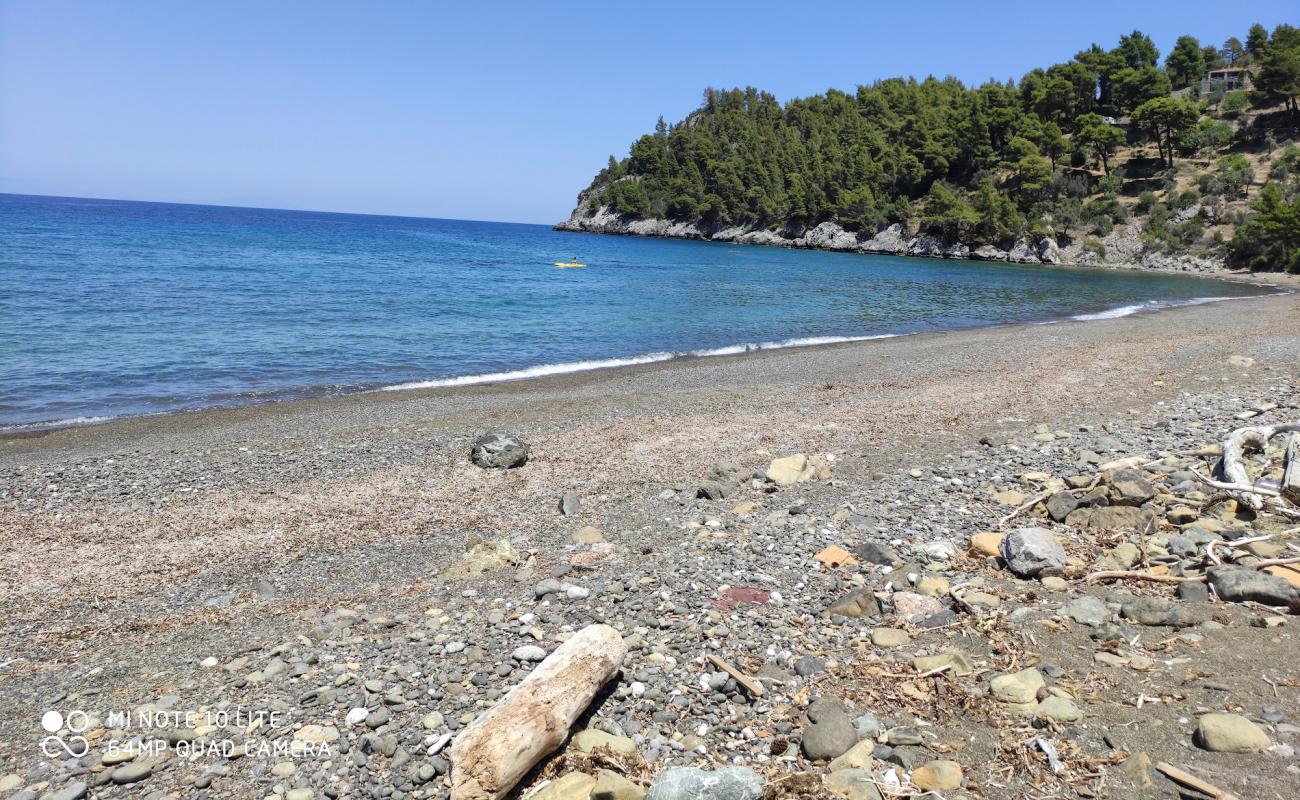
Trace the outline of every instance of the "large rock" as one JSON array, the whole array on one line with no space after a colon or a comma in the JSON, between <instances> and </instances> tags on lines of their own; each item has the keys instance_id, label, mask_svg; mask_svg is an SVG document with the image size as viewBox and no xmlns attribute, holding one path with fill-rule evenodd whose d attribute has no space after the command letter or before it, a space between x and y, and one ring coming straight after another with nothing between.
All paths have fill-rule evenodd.
<instances>
[{"instance_id":1,"label":"large rock","mask_svg":"<svg viewBox=\"0 0 1300 800\"><path fill-rule=\"evenodd\" d=\"M695 767L675 767L662 772L654 782L644 800L759 800L763 793L764 781L758 773L746 767L729 767L709 772Z\"/></svg>"},{"instance_id":2,"label":"large rock","mask_svg":"<svg viewBox=\"0 0 1300 800\"><path fill-rule=\"evenodd\" d=\"M815 456L810 458L803 454L797 454L776 459L771 462L765 473L766 480L779 485L787 485L807 482L815 479L828 479L830 475L830 470L823 460Z\"/></svg>"},{"instance_id":3,"label":"large rock","mask_svg":"<svg viewBox=\"0 0 1300 800\"><path fill-rule=\"evenodd\" d=\"M971 251L970 256L972 259L984 261L1008 261L1008 252L991 245L983 245Z\"/></svg>"},{"instance_id":4,"label":"large rock","mask_svg":"<svg viewBox=\"0 0 1300 800\"><path fill-rule=\"evenodd\" d=\"M902 254L908 251L908 242L901 225L896 223L879 232L869 240L863 243L860 249L866 252L884 254Z\"/></svg>"},{"instance_id":5,"label":"large rock","mask_svg":"<svg viewBox=\"0 0 1300 800\"><path fill-rule=\"evenodd\" d=\"M1126 506L1104 506L1098 507L1079 508L1067 515L1066 524L1076 527L1094 529L1117 530L1134 530L1144 533L1153 533L1155 514L1149 509Z\"/></svg>"},{"instance_id":6,"label":"large rock","mask_svg":"<svg viewBox=\"0 0 1300 800\"><path fill-rule=\"evenodd\" d=\"M837 701L830 698L822 698L813 702L805 713L805 726L803 734L802 748L807 758L815 760L828 760L833 759L845 753L857 743L857 736L851 720Z\"/></svg>"},{"instance_id":7,"label":"large rock","mask_svg":"<svg viewBox=\"0 0 1300 800\"><path fill-rule=\"evenodd\" d=\"M1267 749L1271 744L1269 737L1261 728L1245 717L1229 713L1206 713L1199 718L1195 739L1198 745L1207 750L1218 752L1241 753L1259 752Z\"/></svg>"},{"instance_id":8,"label":"large rock","mask_svg":"<svg viewBox=\"0 0 1300 800\"><path fill-rule=\"evenodd\" d=\"M927 763L914 771L912 777L912 781L915 786L927 792L935 792L958 789L961 785L963 775L961 767L957 762L949 760L935 760Z\"/></svg>"},{"instance_id":9,"label":"large rock","mask_svg":"<svg viewBox=\"0 0 1300 800\"><path fill-rule=\"evenodd\" d=\"M1038 244L1037 251L1039 259L1042 263L1053 264L1058 264L1061 262L1060 249L1058 244L1054 237L1048 236L1042 239Z\"/></svg>"},{"instance_id":10,"label":"large rock","mask_svg":"<svg viewBox=\"0 0 1300 800\"><path fill-rule=\"evenodd\" d=\"M806 232L801 241L803 247L834 250L852 250L857 248L859 243L856 235L843 229L840 225L830 221L822 223Z\"/></svg>"},{"instance_id":11,"label":"large rock","mask_svg":"<svg viewBox=\"0 0 1300 800\"><path fill-rule=\"evenodd\" d=\"M1203 606L1156 597L1137 597L1124 603L1122 607L1122 613L1125 618L1143 625L1183 628L1198 625L1209 619L1208 610Z\"/></svg>"},{"instance_id":12,"label":"large rock","mask_svg":"<svg viewBox=\"0 0 1300 800\"><path fill-rule=\"evenodd\" d=\"M527 443L516 437L508 434L491 433L481 436L475 440L471 452L471 461L482 468L516 468L524 465L530 457L530 449Z\"/></svg>"},{"instance_id":13,"label":"large rock","mask_svg":"<svg viewBox=\"0 0 1300 800\"><path fill-rule=\"evenodd\" d=\"M1139 506L1156 496L1156 487L1147 479L1145 474L1135 469L1119 469L1109 475L1109 482L1116 494L1116 502L1128 505Z\"/></svg>"},{"instance_id":14,"label":"large rock","mask_svg":"<svg viewBox=\"0 0 1300 800\"><path fill-rule=\"evenodd\" d=\"M1012 262L1023 263L1041 263L1036 248L1030 244L1027 240L1021 239L1016 242L1008 252L1008 260Z\"/></svg>"},{"instance_id":15,"label":"large rock","mask_svg":"<svg viewBox=\"0 0 1300 800\"><path fill-rule=\"evenodd\" d=\"M1208 577L1211 586L1222 599L1233 602L1252 601L1275 606L1284 606L1296 599L1297 590L1282 577L1247 567L1227 565L1209 568Z\"/></svg>"},{"instance_id":16,"label":"large rock","mask_svg":"<svg viewBox=\"0 0 1300 800\"><path fill-rule=\"evenodd\" d=\"M1055 534L1043 528L1032 527L1018 529L1005 536L1001 543L1001 554L1009 569L1017 575L1023 577L1036 577L1053 574L1062 570L1066 564L1066 554Z\"/></svg>"}]
</instances>

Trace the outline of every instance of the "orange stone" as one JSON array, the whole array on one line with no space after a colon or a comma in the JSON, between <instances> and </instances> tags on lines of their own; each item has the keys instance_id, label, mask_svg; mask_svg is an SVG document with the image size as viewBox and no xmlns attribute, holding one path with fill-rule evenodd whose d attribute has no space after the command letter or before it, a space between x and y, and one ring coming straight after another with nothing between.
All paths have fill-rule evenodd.
<instances>
[{"instance_id":1,"label":"orange stone","mask_svg":"<svg viewBox=\"0 0 1300 800\"><path fill-rule=\"evenodd\" d=\"M989 557L999 555L1003 535L991 532L981 532L971 536L969 549L972 554Z\"/></svg>"},{"instance_id":2,"label":"orange stone","mask_svg":"<svg viewBox=\"0 0 1300 800\"><path fill-rule=\"evenodd\" d=\"M847 551L837 545L832 545L827 547L813 557L815 559L832 568L857 564L858 560Z\"/></svg>"},{"instance_id":3,"label":"orange stone","mask_svg":"<svg viewBox=\"0 0 1300 800\"><path fill-rule=\"evenodd\" d=\"M1263 568L1265 572L1283 578L1294 587L1300 588L1300 565L1274 565Z\"/></svg>"}]
</instances>

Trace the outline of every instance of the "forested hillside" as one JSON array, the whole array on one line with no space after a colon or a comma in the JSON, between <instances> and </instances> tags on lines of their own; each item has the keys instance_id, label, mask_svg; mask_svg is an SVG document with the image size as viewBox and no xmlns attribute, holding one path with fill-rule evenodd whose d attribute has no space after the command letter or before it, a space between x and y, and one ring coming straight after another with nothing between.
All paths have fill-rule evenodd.
<instances>
[{"instance_id":1,"label":"forested hillside","mask_svg":"<svg viewBox=\"0 0 1300 800\"><path fill-rule=\"evenodd\" d=\"M1216 48L1184 35L1163 60L1151 38L1135 30L1108 50L1094 44L1067 62L1030 72L1019 81L967 87L954 78L896 78L782 103L760 89L705 90L702 106L676 125L663 122L633 144L626 159L611 158L580 198L575 217L613 214L624 221L653 219L690 223L706 230L799 231L830 221L863 240L889 228L975 247L1052 238L1061 246L1097 252L1116 226L1138 221L1144 250L1202 252L1254 269L1300 271L1300 149L1293 145L1300 117L1300 30L1285 24L1270 32L1255 24L1242 41L1233 36Z\"/></svg>"}]
</instances>

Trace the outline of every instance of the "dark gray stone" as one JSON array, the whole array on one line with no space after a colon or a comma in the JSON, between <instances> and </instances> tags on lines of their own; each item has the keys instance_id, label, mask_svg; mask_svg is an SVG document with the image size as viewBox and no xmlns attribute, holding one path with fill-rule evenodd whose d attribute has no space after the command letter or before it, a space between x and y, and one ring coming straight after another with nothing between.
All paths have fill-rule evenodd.
<instances>
[{"instance_id":1,"label":"dark gray stone","mask_svg":"<svg viewBox=\"0 0 1300 800\"><path fill-rule=\"evenodd\" d=\"M1058 573L1066 566L1066 554L1055 534L1043 528L1033 527L1018 529L1004 536L1001 543L1001 554L1009 569L1019 577L1036 577Z\"/></svg>"},{"instance_id":2,"label":"dark gray stone","mask_svg":"<svg viewBox=\"0 0 1300 800\"><path fill-rule=\"evenodd\" d=\"M1297 591L1284 578L1247 567L1227 565L1214 567L1208 570L1209 583L1219 597L1230 602L1252 601L1274 606L1284 606L1296 599Z\"/></svg>"},{"instance_id":3,"label":"dark gray stone","mask_svg":"<svg viewBox=\"0 0 1300 800\"><path fill-rule=\"evenodd\" d=\"M471 461L482 468L516 468L526 464L530 456L530 448L523 440L510 435L493 433L481 436L475 440L471 452Z\"/></svg>"}]
</instances>

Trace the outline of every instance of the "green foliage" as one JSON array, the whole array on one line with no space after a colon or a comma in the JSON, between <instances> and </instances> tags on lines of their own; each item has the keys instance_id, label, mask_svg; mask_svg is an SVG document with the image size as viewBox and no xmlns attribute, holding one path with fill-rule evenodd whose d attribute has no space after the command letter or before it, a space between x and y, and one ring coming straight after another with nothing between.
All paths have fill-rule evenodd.
<instances>
[{"instance_id":1,"label":"green foliage","mask_svg":"<svg viewBox=\"0 0 1300 800\"><path fill-rule=\"evenodd\" d=\"M1075 135L1075 141L1084 147L1100 161L1106 174L1110 175L1109 157L1124 140L1124 134L1122 130L1105 122L1104 118L1097 114L1091 113L1079 117L1076 122L1077 131Z\"/></svg>"},{"instance_id":2,"label":"green foliage","mask_svg":"<svg viewBox=\"0 0 1300 800\"><path fill-rule=\"evenodd\" d=\"M1115 110L1122 114L1128 114L1149 100L1166 97L1172 90L1172 85L1167 73L1154 66L1145 66L1138 68L1124 68L1115 73L1112 79L1112 104Z\"/></svg>"},{"instance_id":3,"label":"green foliage","mask_svg":"<svg viewBox=\"0 0 1300 800\"><path fill-rule=\"evenodd\" d=\"M1156 194L1150 190L1141 192L1134 209L1139 213L1144 214L1149 214L1158 201Z\"/></svg>"},{"instance_id":4,"label":"green foliage","mask_svg":"<svg viewBox=\"0 0 1300 800\"><path fill-rule=\"evenodd\" d=\"M1195 126L1182 132L1177 139L1178 150L1186 152L1196 152L1220 148L1231 141L1235 132L1232 126L1224 122L1213 120L1207 117L1199 120Z\"/></svg>"},{"instance_id":5,"label":"green foliage","mask_svg":"<svg viewBox=\"0 0 1300 800\"><path fill-rule=\"evenodd\" d=\"M980 221L979 216L975 210L956 189L939 180L933 184L924 199L921 217L921 230L937 237L951 241L968 241Z\"/></svg>"},{"instance_id":6,"label":"green foliage","mask_svg":"<svg viewBox=\"0 0 1300 800\"><path fill-rule=\"evenodd\" d=\"M1165 68L1174 89L1184 88L1201 79L1207 73L1206 54L1195 37L1185 35L1178 38L1173 49L1166 58ZM1217 61L1217 51L1210 49L1214 54Z\"/></svg>"},{"instance_id":7,"label":"green foliage","mask_svg":"<svg viewBox=\"0 0 1300 800\"><path fill-rule=\"evenodd\" d=\"M1292 190L1289 198L1278 181L1270 181L1262 189L1252 206L1253 213L1245 223L1238 228L1230 244L1230 252L1236 261L1255 271L1283 270L1300 274L1300 195Z\"/></svg>"},{"instance_id":8,"label":"green foliage","mask_svg":"<svg viewBox=\"0 0 1300 800\"><path fill-rule=\"evenodd\" d=\"M1173 165L1174 140L1196 124L1200 116L1199 104L1190 100L1167 97L1159 97L1147 101L1137 108L1132 115L1133 123L1146 133L1157 145L1162 159L1166 165Z\"/></svg>"},{"instance_id":9,"label":"green foliage","mask_svg":"<svg viewBox=\"0 0 1300 800\"><path fill-rule=\"evenodd\" d=\"M1229 37L1223 44L1219 51L1219 55L1221 63L1226 66L1236 66L1243 62L1246 55L1244 46L1240 40L1235 37Z\"/></svg>"},{"instance_id":10,"label":"green foliage","mask_svg":"<svg viewBox=\"0 0 1300 800\"><path fill-rule=\"evenodd\" d=\"M1218 106L1219 115L1229 118L1235 118L1248 109L1250 104L1248 92L1242 90L1234 90L1225 94Z\"/></svg>"},{"instance_id":11,"label":"green foliage","mask_svg":"<svg viewBox=\"0 0 1300 800\"><path fill-rule=\"evenodd\" d=\"M1234 197L1247 191L1254 178L1254 171L1248 159L1239 154L1230 154L1218 160L1219 173L1217 177L1218 193L1230 197Z\"/></svg>"},{"instance_id":12,"label":"green foliage","mask_svg":"<svg viewBox=\"0 0 1300 800\"><path fill-rule=\"evenodd\" d=\"M1255 78L1256 100L1261 106L1284 102L1294 117L1297 109L1297 99L1300 95L1300 29L1284 24L1277 26L1268 42L1261 47L1258 57L1260 66Z\"/></svg>"}]
</instances>

